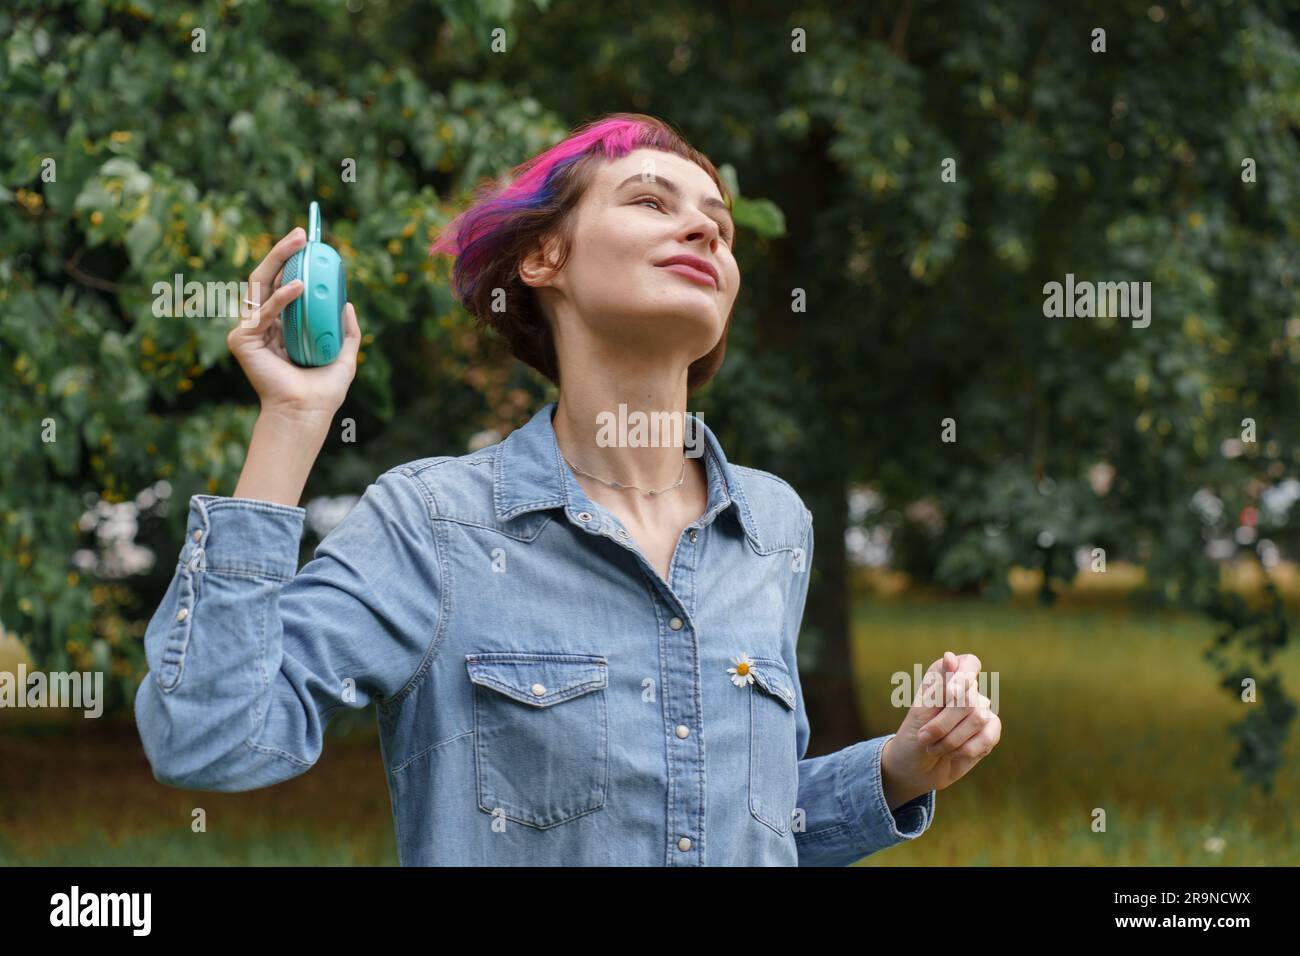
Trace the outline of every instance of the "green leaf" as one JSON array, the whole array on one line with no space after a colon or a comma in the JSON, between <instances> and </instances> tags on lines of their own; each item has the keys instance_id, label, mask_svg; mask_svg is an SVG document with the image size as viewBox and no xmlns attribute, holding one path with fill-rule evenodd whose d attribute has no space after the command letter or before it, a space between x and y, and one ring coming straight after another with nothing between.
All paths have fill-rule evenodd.
<instances>
[{"instance_id":1,"label":"green leaf","mask_svg":"<svg viewBox=\"0 0 1300 956\"><path fill-rule=\"evenodd\" d=\"M740 189L736 172L734 166L728 163L725 163L717 167L720 177L732 195L734 199L740 196Z\"/></svg>"},{"instance_id":2,"label":"green leaf","mask_svg":"<svg viewBox=\"0 0 1300 956\"><path fill-rule=\"evenodd\" d=\"M774 238L786 235L785 219L782 211L776 204L766 199L748 199L736 196L733 207L733 215L738 228L750 229L765 238Z\"/></svg>"},{"instance_id":3,"label":"green leaf","mask_svg":"<svg viewBox=\"0 0 1300 956\"><path fill-rule=\"evenodd\" d=\"M199 364L205 368L211 367L220 357L228 351L227 337L236 319L231 318L227 319L212 318L198 320L198 342Z\"/></svg>"},{"instance_id":4,"label":"green leaf","mask_svg":"<svg viewBox=\"0 0 1300 956\"><path fill-rule=\"evenodd\" d=\"M129 257L133 267L137 269L141 268L161 239L162 229L158 222L148 215L144 215L137 219L128 232L126 238L126 244Z\"/></svg>"}]
</instances>

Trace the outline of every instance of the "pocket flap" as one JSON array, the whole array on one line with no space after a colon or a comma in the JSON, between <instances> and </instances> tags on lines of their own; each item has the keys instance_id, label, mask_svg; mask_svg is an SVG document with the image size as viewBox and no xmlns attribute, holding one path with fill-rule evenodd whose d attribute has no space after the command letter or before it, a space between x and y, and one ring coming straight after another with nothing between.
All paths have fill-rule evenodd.
<instances>
[{"instance_id":1,"label":"pocket flap","mask_svg":"<svg viewBox=\"0 0 1300 956\"><path fill-rule=\"evenodd\" d=\"M793 682L788 671L783 662L773 659L760 659L751 659L751 672L754 676L756 684L791 710L796 706Z\"/></svg>"},{"instance_id":2,"label":"pocket flap","mask_svg":"<svg viewBox=\"0 0 1300 956\"><path fill-rule=\"evenodd\" d=\"M501 652L465 655L471 682L497 691L523 703L539 707L545 707L607 686L607 660L597 655L555 654Z\"/></svg>"}]
</instances>

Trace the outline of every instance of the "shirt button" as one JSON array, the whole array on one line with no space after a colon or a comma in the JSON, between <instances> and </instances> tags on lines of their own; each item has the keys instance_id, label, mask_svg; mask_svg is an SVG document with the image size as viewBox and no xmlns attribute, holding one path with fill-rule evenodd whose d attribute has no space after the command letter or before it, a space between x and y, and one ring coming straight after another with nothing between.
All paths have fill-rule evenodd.
<instances>
[{"instance_id":1,"label":"shirt button","mask_svg":"<svg viewBox=\"0 0 1300 956\"><path fill-rule=\"evenodd\" d=\"M583 522L587 522L591 520L592 516L589 512L583 511L578 514L578 518Z\"/></svg>"},{"instance_id":2,"label":"shirt button","mask_svg":"<svg viewBox=\"0 0 1300 956\"><path fill-rule=\"evenodd\" d=\"M679 630L683 627L683 623L681 619L677 617L673 617L669 623L670 628L674 630Z\"/></svg>"},{"instance_id":3,"label":"shirt button","mask_svg":"<svg viewBox=\"0 0 1300 956\"><path fill-rule=\"evenodd\" d=\"M676 735L680 738L686 738L689 734L689 728L685 725L678 725L676 728Z\"/></svg>"},{"instance_id":4,"label":"shirt button","mask_svg":"<svg viewBox=\"0 0 1300 956\"><path fill-rule=\"evenodd\" d=\"M692 842L688 837L681 837L677 844L679 850L684 852L691 850Z\"/></svg>"},{"instance_id":5,"label":"shirt button","mask_svg":"<svg viewBox=\"0 0 1300 956\"><path fill-rule=\"evenodd\" d=\"M197 542L201 539L201 534L202 534L201 530L197 529L193 533L193 540Z\"/></svg>"},{"instance_id":6,"label":"shirt button","mask_svg":"<svg viewBox=\"0 0 1300 956\"><path fill-rule=\"evenodd\" d=\"M689 538L690 542L695 543L698 538L698 531L693 529L690 533Z\"/></svg>"},{"instance_id":7,"label":"shirt button","mask_svg":"<svg viewBox=\"0 0 1300 956\"><path fill-rule=\"evenodd\" d=\"M546 689L544 685L540 683L534 683L531 688L532 693L536 696L540 697L546 693Z\"/></svg>"},{"instance_id":8,"label":"shirt button","mask_svg":"<svg viewBox=\"0 0 1300 956\"><path fill-rule=\"evenodd\" d=\"M177 612L176 619L178 621L184 621L188 615L188 609L182 608Z\"/></svg>"},{"instance_id":9,"label":"shirt button","mask_svg":"<svg viewBox=\"0 0 1300 956\"><path fill-rule=\"evenodd\" d=\"M629 532L624 529L618 529L617 533L620 538L627 539L629 536Z\"/></svg>"}]
</instances>

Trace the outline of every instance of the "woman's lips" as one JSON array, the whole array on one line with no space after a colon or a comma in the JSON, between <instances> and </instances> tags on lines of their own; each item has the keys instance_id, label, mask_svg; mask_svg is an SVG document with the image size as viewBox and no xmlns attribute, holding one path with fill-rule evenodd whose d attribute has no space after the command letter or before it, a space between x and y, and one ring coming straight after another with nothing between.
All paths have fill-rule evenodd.
<instances>
[{"instance_id":1,"label":"woman's lips","mask_svg":"<svg viewBox=\"0 0 1300 956\"><path fill-rule=\"evenodd\" d=\"M674 263L658 267L670 271L671 271L695 283L711 288L717 289L715 281L708 273L681 263Z\"/></svg>"}]
</instances>

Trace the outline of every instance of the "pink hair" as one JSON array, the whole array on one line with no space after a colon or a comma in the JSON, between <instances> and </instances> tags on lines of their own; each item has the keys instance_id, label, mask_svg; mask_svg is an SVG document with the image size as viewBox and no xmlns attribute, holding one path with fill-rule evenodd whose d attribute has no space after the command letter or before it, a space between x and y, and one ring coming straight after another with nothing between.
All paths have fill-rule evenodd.
<instances>
[{"instance_id":1,"label":"pink hair","mask_svg":"<svg viewBox=\"0 0 1300 956\"><path fill-rule=\"evenodd\" d=\"M662 128L645 122L615 116L586 124L556 145L511 170L508 185L498 190L493 183L483 192L489 194L448 224L430 248L429 255L448 254L456 257L453 275L454 292L461 301L473 295L475 284L484 264L490 261L507 232L511 219L521 211L539 209L556 200L555 176L589 153L602 153L607 160L622 158L638 148L668 148L670 139Z\"/></svg>"}]
</instances>

